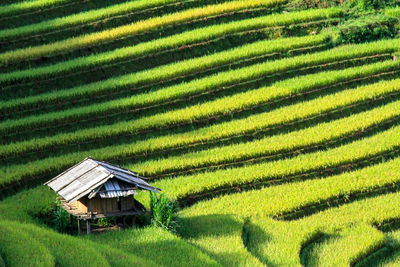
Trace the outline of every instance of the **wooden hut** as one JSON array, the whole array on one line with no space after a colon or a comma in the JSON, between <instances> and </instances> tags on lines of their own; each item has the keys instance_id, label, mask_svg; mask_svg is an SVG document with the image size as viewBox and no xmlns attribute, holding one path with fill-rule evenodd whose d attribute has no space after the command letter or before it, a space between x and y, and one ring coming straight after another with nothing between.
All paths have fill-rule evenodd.
<instances>
[{"instance_id":1,"label":"wooden hut","mask_svg":"<svg viewBox=\"0 0 400 267\"><path fill-rule=\"evenodd\" d=\"M81 232L81 220L86 220L88 234L91 230L90 224L92 219L95 219L108 217L123 216L124 224L126 216L131 215L143 214L146 211L143 205L134 198L138 189L158 192L161 190L152 186L145 181L146 178L140 176L135 172L129 170L106 162L97 160L90 158L86 158L81 162L72 167L45 183L58 194L62 203L62 207L71 215L76 216L78 220L78 231Z\"/></svg>"}]
</instances>

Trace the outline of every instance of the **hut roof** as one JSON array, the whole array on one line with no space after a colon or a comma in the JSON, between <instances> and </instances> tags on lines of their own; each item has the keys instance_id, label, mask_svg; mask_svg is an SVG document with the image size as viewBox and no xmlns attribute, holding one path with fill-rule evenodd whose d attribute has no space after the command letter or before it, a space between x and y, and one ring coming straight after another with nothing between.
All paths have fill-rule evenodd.
<instances>
[{"instance_id":1,"label":"hut roof","mask_svg":"<svg viewBox=\"0 0 400 267\"><path fill-rule=\"evenodd\" d=\"M87 195L91 198L98 194L101 198L106 198L131 195L136 193L135 189L137 188L157 192L161 191L161 189L152 186L145 181L146 178L140 176L135 172L129 170L107 162L96 160L91 158L87 158L45 183L47 185L64 198L67 202L71 203Z\"/></svg>"}]
</instances>

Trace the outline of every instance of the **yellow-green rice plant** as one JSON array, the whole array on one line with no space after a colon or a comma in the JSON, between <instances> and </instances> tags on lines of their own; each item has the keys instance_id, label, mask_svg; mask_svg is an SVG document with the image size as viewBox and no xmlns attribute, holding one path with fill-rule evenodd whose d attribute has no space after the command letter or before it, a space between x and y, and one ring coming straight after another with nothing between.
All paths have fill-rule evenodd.
<instances>
[{"instance_id":1,"label":"yellow-green rice plant","mask_svg":"<svg viewBox=\"0 0 400 267\"><path fill-rule=\"evenodd\" d=\"M23 60L35 58L45 55L50 55L84 47L94 45L126 36L137 34L162 26L181 22L187 20L203 17L209 15L216 14L244 6L250 7L264 4L267 2L260 0L255 1L239 1L193 9L147 20L137 22L131 25L127 25L104 31L76 37L56 42L50 44L10 51L0 54L0 65L2 65ZM270 26L289 25L294 23L305 22L326 18L341 16L343 10L336 8L326 9L295 12L289 15L285 14L272 15L267 17L260 17L256 19L251 19L252 23L246 20L233 23L229 27L224 29L224 25L219 25L215 29L220 29L226 34L233 31L242 31L262 28Z\"/></svg>"},{"instance_id":2,"label":"yellow-green rice plant","mask_svg":"<svg viewBox=\"0 0 400 267\"><path fill-rule=\"evenodd\" d=\"M178 2L179 0L156 0L146 1L142 0L140 1L129 1L106 7L99 9L91 10L74 14L67 16L44 21L37 23L18 27L10 29L5 29L0 31L0 39L11 39L34 34L42 32L55 30L79 24L87 23L93 21L114 16L147 8ZM272 6L284 3L286 0L251 1L243 1L234 3L233 1L232 5L228 3L222 5L232 7L226 9L219 6L212 7L222 13L244 9L265 6L265 7ZM218 13L208 12L209 9L202 9L204 12L204 16L217 14ZM191 19L199 16L194 14L192 10L192 16L187 16L187 19ZM171 19L165 19L166 24L170 23ZM185 17L186 13L178 13ZM178 23L183 20L177 20ZM134 27L135 23L130 25Z\"/></svg>"}]
</instances>

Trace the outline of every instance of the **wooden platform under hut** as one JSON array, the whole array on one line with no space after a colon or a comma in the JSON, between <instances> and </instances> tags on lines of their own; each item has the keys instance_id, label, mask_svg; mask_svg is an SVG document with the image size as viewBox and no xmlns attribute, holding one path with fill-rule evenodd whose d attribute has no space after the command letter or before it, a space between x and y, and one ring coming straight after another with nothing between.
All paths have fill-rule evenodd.
<instances>
[{"instance_id":1,"label":"wooden platform under hut","mask_svg":"<svg viewBox=\"0 0 400 267\"><path fill-rule=\"evenodd\" d=\"M156 192L162 191L146 182L146 178L140 176L135 172L107 162L97 160L90 158L86 158L81 162L72 167L45 183L58 194L63 208L72 216L78 217L78 232L82 232L81 220L86 221L86 227L88 235L91 231L91 220L101 218L122 216L125 224L126 216L143 214L147 211L144 206L134 198L138 190L146 190Z\"/></svg>"}]
</instances>

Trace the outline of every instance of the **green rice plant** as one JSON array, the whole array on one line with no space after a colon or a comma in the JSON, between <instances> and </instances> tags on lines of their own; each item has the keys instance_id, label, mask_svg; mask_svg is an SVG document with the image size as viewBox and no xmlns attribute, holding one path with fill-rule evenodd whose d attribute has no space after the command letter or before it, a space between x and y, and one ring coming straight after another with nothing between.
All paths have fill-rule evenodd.
<instances>
[{"instance_id":1,"label":"green rice plant","mask_svg":"<svg viewBox=\"0 0 400 267\"><path fill-rule=\"evenodd\" d=\"M36 240L45 246L55 258L57 263L64 266L76 266L77 263L81 266L90 266L90 262L99 266L110 266L106 258L103 253L92 245L68 235L62 235L44 228L40 228L36 226L27 224L21 224L18 228L29 233L31 240Z\"/></svg>"},{"instance_id":2,"label":"green rice plant","mask_svg":"<svg viewBox=\"0 0 400 267\"><path fill-rule=\"evenodd\" d=\"M65 143L88 141L94 139L111 137L116 135L131 134L135 134L147 130L173 126L192 122L196 120L204 119L221 114L227 114L244 110L262 104L271 100L281 92L285 95L292 92L292 88L283 87L281 90L276 86L271 87L265 87L204 103L176 110L137 119L129 122L120 122L115 124L80 130L73 133L64 133L49 137L44 137L33 142L36 147L40 144L39 141L59 145ZM363 87L357 90L348 90L325 97L320 100L302 103L276 110L273 117L267 123L263 120L257 123L253 129L259 129L293 121L303 118L314 116L322 112L326 112L370 99L377 98L388 94L395 93L399 90L398 85L398 80L391 80ZM11 147L18 145L18 143L10 144L10 147L2 146L1 148L9 151ZM25 141L24 145L28 145Z\"/></svg>"},{"instance_id":3,"label":"green rice plant","mask_svg":"<svg viewBox=\"0 0 400 267\"><path fill-rule=\"evenodd\" d=\"M0 109L5 112L11 110L15 111L20 109L44 106L73 98L83 94L87 97L93 95L93 91L96 86L98 87L97 94L106 93L116 91L120 87L124 88L128 86L137 86L157 83L180 76L203 71L214 68L251 57L261 56L266 54L279 53L285 52L293 49L315 45L327 42L327 36L317 36L313 37L309 37L291 38L279 40L263 41L211 55L170 64L152 69L133 74L125 75L116 78L112 78L106 81L94 83L69 89L70 93L54 92L26 98L26 99L18 99L1 102Z\"/></svg>"},{"instance_id":4,"label":"green rice plant","mask_svg":"<svg viewBox=\"0 0 400 267\"><path fill-rule=\"evenodd\" d=\"M385 10L385 14L389 16L396 17L400 17L400 7L396 7L392 8L389 8Z\"/></svg>"},{"instance_id":5,"label":"green rice plant","mask_svg":"<svg viewBox=\"0 0 400 267\"><path fill-rule=\"evenodd\" d=\"M49 31L53 31L58 29L89 22L111 17L113 16L144 9L177 2L181 0L158 0L146 1L140 0L142 1L130 1L98 9L78 13L64 17L58 18L24 26L8 29L0 30L0 39L10 40L11 39ZM271 0L267 1L260 1L259 3L251 4L251 2L247 2L247 5L237 5L241 2L236 2L236 6L230 9L221 9L220 12L234 11L242 9L264 6L273 6L284 3L284 0ZM202 9L204 11L204 16L207 16L207 9ZM228 6L232 6L227 3L222 5ZM167 24L171 20L165 20ZM216 5L214 8L219 9ZM217 13L209 13L213 15Z\"/></svg>"},{"instance_id":6,"label":"green rice plant","mask_svg":"<svg viewBox=\"0 0 400 267\"><path fill-rule=\"evenodd\" d=\"M0 221L0 254L5 262L9 267L28 266L55 266L55 259L50 252L44 245L37 241L30 238L29 234L22 229L18 227L9 227L9 225L13 225L13 223L9 221Z\"/></svg>"},{"instance_id":7,"label":"green rice plant","mask_svg":"<svg viewBox=\"0 0 400 267\"><path fill-rule=\"evenodd\" d=\"M300 264L298 255L306 243L319 237L321 232L329 233L338 229L361 223L373 224L385 221L392 218L398 218L400 214L398 206L392 203L399 203L400 193L386 195L358 201L336 208L330 209L294 222L277 222L264 217L276 213L264 212L270 205L285 206L287 202L293 201L306 195L310 196L331 190L334 184L319 184L313 189L296 186L305 183L314 184L315 180L291 184L283 185L282 192L273 191L274 187L262 189L265 192L271 190L271 194L262 194L259 190L226 196L217 199L199 203L181 212L181 217L204 217L210 214L228 214L233 213L252 218L250 226L255 226L250 230L248 247L250 251L264 261L271 264L295 266ZM376 170L374 176L364 170L362 176L358 176L361 171L353 172L352 177L359 177L359 184L365 187L367 192L371 187L363 183L372 178L376 181L398 173L399 157L388 166L385 162ZM288 197L284 189L295 188L299 190L294 194L288 192ZM299 203L298 207L293 209L308 208L308 205ZM338 192L346 195L347 192L337 188ZM327 178L335 182L338 176ZM278 214L283 211L277 207ZM366 168L370 170L376 167ZM343 177L343 183L347 180ZM259 197L251 197L257 194ZM261 218L256 220L253 218Z\"/></svg>"},{"instance_id":8,"label":"green rice plant","mask_svg":"<svg viewBox=\"0 0 400 267\"><path fill-rule=\"evenodd\" d=\"M118 231L109 231L99 235L89 235L88 238L89 239L97 244L102 244L106 243L109 246L120 250L130 254L139 255L150 260L158 266L220 266L216 260L197 247L187 242L183 239L159 227L145 227L147 228L131 229L124 230L122 233Z\"/></svg>"},{"instance_id":9,"label":"green rice plant","mask_svg":"<svg viewBox=\"0 0 400 267\"><path fill-rule=\"evenodd\" d=\"M264 218L251 218L250 223L246 226L246 230L248 233L248 240L247 247L249 251L265 264L269 264L275 266L304 266L300 260L304 248L310 243L314 242L320 238L322 234L321 230L317 227L313 227L296 224L296 225L286 222L276 221L268 217Z\"/></svg>"},{"instance_id":10,"label":"green rice plant","mask_svg":"<svg viewBox=\"0 0 400 267\"><path fill-rule=\"evenodd\" d=\"M301 177L304 173L321 170L347 164L350 165L360 161L364 161L368 162L368 159L399 148L400 144L400 126L397 126L381 133L329 150L310 153L287 159L240 167L223 170L209 171L197 174L167 179L154 182L155 186L159 187L168 192L172 200L183 200L190 196L212 191L222 188L228 188L234 185L264 183L272 180L289 179L296 174ZM385 140L380 139L385 137Z\"/></svg>"},{"instance_id":11,"label":"green rice plant","mask_svg":"<svg viewBox=\"0 0 400 267\"><path fill-rule=\"evenodd\" d=\"M61 122L77 120L84 118L92 117L96 114L110 114L110 112L129 110L162 103L195 94L200 94L209 91L215 90L221 87L261 78L266 75L270 75L312 65L328 63L335 60L348 59L349 55L346 51L340 57L337 53L335 59L332 59L332 53L322 52L305 56L284 59L277 61L263 63L235 70L220 73L197 80L168 87L152 92L137 95L123 99L111 101L108 105L103 103L60 112L56 112L39 116L36 115L15 120L8 120L0 123L0 133L4 135L27 129L33 129ZM258 89L219 100L212 101L207 104L202 105L203 109L219 101L227 102L227 99L231 99L230 106L238 105L237 109L245 108L234 98L248 97L247 101L255 102L254 105L256 105L295 93L305 91L310 88L300 87L294 90L288 87L280 88L281 84L276 84L275 86ZM65 97L78 92L86 94L90 91L93 93L102 89L97 83L94 83L90 85L69 90L30 97L20 100L21 99L12 100L3 104L3 109L9 110L13 109L17 105L26 105L31 101L37 101L49 103L53 101L60 101L60 94L64 100ZM314 87L321 85L328 85L329 80L336 82L343 80L343 76L348 77L359 77L358 69L353 69L353 72L346 74L341 73L326 80L318 79L313 83ZM365 68L365 72L376 73L377 69L386 70L392 70L398 66L398 62L385 62L385 63L374 65ZM110 83L115 86L116 81L123 84L123 80L113 79L102 82L103 87L107 88ZM186 109L198 109L197 105ZM218 113L218 109L214 109L214 114ZM258 97L262 91L263 96ZM77 94L72 97L76 98Z\"/></svg>"},{"instance_id":12,"label":"green rice plant","mask_svg":"<svg viewBox=\"0 0 400 267\"><path fill-rule=\"evenodd\" d=\"M357 225L357 226L346 228L342 231L336 234L332 234L332 237L312 248L311 254L307 262L307 266L352 266L365 256L383 246L385 242L385 238L384 234L372 226L366 225Z\"/></svg>"},{"instance_id":13,"label":"green rice plant","mask_svg":"<svg viewBox=\"0 0 400 267\"><path fill-rule=\"evenodd\" d=\"M2 16L11 14L15 13L19 13L33 9L41 8L63 3L70 1L68 0L36 0L32 1L25 1L17 2L12 4L6 5L1 6L0 11L0 15L3 15Z\"/></svg>"},{"instance_id":14,"label":"green rice plant","mask_svg":"<svg viewBox=\"0 0 400 267\"><path fill-rule=\"evenodd\" d=\"M390 254L385 257L386 258L380 258L379 257L378 262L372 262L372 264L376 264L376 266L385 267L390 267L399 266L400 262L400 232L398 229L397 231L393 231L387 234L389 240L392 243L388 244L388 249ZM367 264L370 264L370 262L366 262L366 264L361 266L365 266Z\"/></svg>"},{"instance_id":15,"label":"green rice plant","mask_svg":"<svg viewBox=\"0 0 400 267\"><path fill-rule=\"evenodd\" d=\"M251 161L253 159L261 158L289 151L294 151L314 145L320 145L330 141L345 138L349 135L365 130L369 127L373 127L384 121L398 119L400 115L400 100L387 105L341 119L320 124L316 126L285 134L270 136L254 141L208 149L177 156L173 156L163 159L151 160L147 160L143 162L129 165L128 168L136 170L146 176L152 176L177 172L189 170L193 171L197 168L210 168L210 166L221 166L225 164ZM181 162L183 156L186 160Z\"/></svg>"},{"instance_id":16,"label":"green rice plant","mask_svg":"<svg viewBox=\"0 0 400 267\"><path fill-rule=\"evenodd\" d=\"M31 59L46 55L46 56L75 49L97 44L129 35L137 34L149 30L153 28L191 19L208 15L219 13L230 8L247 5L258 5L266 2L265 1L238 1L216 6L209 6L202 9L195 9L157 18L153 18L145 21L137 22L133 28L132 24L100 32L68 39L50 44L27 48L14 50L0 54L0 65L3 65L22 60ZM209 37L222 35L237 31L248 31L252 29L258 29L270 26L289 25L295 23L313 21L319 19L341 16L343 10L335 8L333 9L325 9L295 12L290 15L284 14L272 15L267 17L263 17L236 22L226 25L219 25L192 33L202 33L202 40L208 32ZM175 43L181 40L175 37ZM184 34L180 38L188 38Z\"/></svg>"},{"instance_id":17,"label":"green rice plant","mask_svg":"<svg viewBox=\"0 0 400 267\"><path fill-rule=\"evenodd\" d=\"M329 42L329 35L317 35L313 36L286 38L279 40L272 40L260 41L237 48L233 48L229 50L177 63L183 66L176 65L177 69L183 67L183 70L178 74L183 75L192 62L192 68L198 64L196 70L200 70L220 65L237 60L260 56L264 54L280 52L285 52L289 50L308 46L319 45ZM114 60L121 60L126 58L142 56L148 54L139 47L145 45L142 43L135 46L123 48L108 52L102 53L58 63L47 66L1 74L0 82L16 82L19 80L35 80L40 78L57 76L59 74L81 68L89 68L98 65L105 64ZM148 42L153 44L152 48L156 47L158 40ZM160 67L155 69L158 73L162 72ZM172 39L176 37L166 37ZM166 41L164 38L160 40Z\"/></svg>"},{"instance_id":18,"label":"green rice plant","mask_svg":"<svg viewBox=\"0 0 400 267\"><path fill-rule=\"evenodd\" d=\"M225 124L221 124L213 127L216 131L206 138L220 138L224 136L229 136L232 131L238 133L248 131L250 126L252 130L261 130L272 126L290 122L327 112L356 103L395 92L399 82L395 80L390 82L382 82L372 85L344 91L336 94L327 96L319 99L286 107L270 112L269 120L265 121L265 113L260 114L241 120L239 125L236 121L230 124L231 128L224 128ZM24 177L36 177L43 174L56 171L60 168L69 166L74 164L89 152L85 152L78 152L58 157L54 157L43 160L35 161L25 164L23 168L13 165L0 169L3 184L21 180ZM119 151L119 158L128 155L132 155L131 147L135 147L136 143L132 145L118 150L112 146L107 149L90 150L90 154L94 157L98 157L104 159L104 155L116 156L115 151ZM55 145L59 145L66 141L73 135L61 135L35 140L30 143L32 148L41 144L39 141L45 141L49 144ZM338 157L332 154L332 157L336 157L335 162L340 161L345 157L348 161L347 156L351 159L352 153ZM170 139L164 138L164 142L162 146L170 146L174 144ZM217 183L224 183L230 179L228 174L225 179L213 180ZM365 153L371 149L380 149L375 146L374 147L365 149L361 157L366 157ZM144 148L148 151L150 143L142 142ZM256 171L248 178L252 180L257 177ZM180 190L186 191L184 186L176 190L177 195ZM387 148L393 145L388 145L395 140L388 139ZM361 146L352 152L356 153L360 150L363 151ZM193 133L191 135L201 134L201 130ZM181 142L182 138L177 138L175 142ZM396 133L394 129L385 133L387 134L391 132ZM203 131L207 134L208 127ZM156 139L155 141L156 145L160 139ZM235 180L242 178L235 176ZM99 133L98 128L94 134ZM381 149L385 150L383 143ZM143 148L138 145L138 150ZM178 137L186 137L184 134ZM182 176L179 180L185 180ZM135 127L140 125L136 122ZM86 136L93 138L93 135ZM318 153L313 155L318 157ZM315 164L320 161L314 161ZM206 182L207 178L202 181ZM198 189L203 190L200 186ZM251 173L247 173L245 177ZM187 142L191 140L184 140Z\"/></svg>"},{"instance_id":19,"label":"green rice plant","mask_svg":"<svg viewBox=\"0 0 400 267\"><path fill-rule=\"evenodd\" d=\"M80 238L58 233L45 228L30 224L13 223L9 227L16 227L30 234L30 240L36 240L40 242L49 249L55 258L57 263L63 266L76 266L77 264L80 266L90 266L90 261L97 266L130 266L134 265L143 266L155 266L155 264L150 260L145 260L135 253L129 254L104 244L99 244Z\"/></svg>"},{"instance_id":20,"label":"green rice plant","mask_svg":"<svg viewBox=\"0 0 400 267\"><path fill-rule=\"evenodd\" d=\"M247 221L239 216L231 215L223 215L213 214L208 216L195 216L183 218L179 233L187 241L200 248L208 254L213 257L223 266L264 266L261 262L246 249L246 244L243 239L243 228Z\"/></svg>"},{"instance_id":21,"label":"green rice plant","mask_svg":"<svg viewBox=\"0 0 400 267\"><path fill-rule=\"evenodd\" d=\"M248 217L250 221L246 226L248 233L247 249L265 264L277 266L301 266L299 254L302 254L304 248L309 244L314 242L320 238L322 234L333 234L341 230L357 225L369 225L400 216L400 212L397 206L392 204L400 201L400 193L395 194L389 194L368 199L358 201L325 211L298 221L288 222L277 221L268 217L264 217L263 209L268 206L275 203L266 196L258 199L247 199L243 193L241 198L235 199L225 202L225 209L221 212L218 206L214 210L214 205L219 203L218 200L210 201L206 201L211 205L205 205L201 208L200 206L195 209L200 213L193 212L193 207L181 211L180 215L184 220L192 218L205 218L203 223L207 225L207 217L211 218L209 222L213 222L212 218L217 214L221 217L225 214L229 214L233 213L239 216ZM350 249L348 252L343 249L343 258L352 258L354 254ZM369 243L373 246L365 246L363 252L368 251L368 247L374 247L374 243ZM288 199L284 198L276 201L284 203ZM318 189L319 191L328 189L324 187ZM307 191L299 191L300 196ZM383 243L378 237L378 245ZM220 226L220 232L224 231L223 226ZM364 253L355 253L363 257ZM284 192L279 196L285 197ZM198 236L197 239L201 239L202 236ZM361 260L358 257L356 261ZM237 209L240 204L241 208Z\"/></svg>"},{"instance_id":22,"label":"green rice plant","mask_svg":"<svg viewBox=\"0 0 400 267\"><path fill-rule=\"evenodd\" d=\"M249 229L250 235L249 246L249 250L254 254L265 264L269 263L275 266L314 266L317 261L325 264L320 266L349 266L348 262L356 264L366 256L383 246L385 241L383 234L370 225L356 221L355 225L348 221L344 222L342 227L336 224L336 220L330 225L325 225L321 226L321 222L313 221L290 223L286 223L274 221L267 218L252 219ZM356 218L360 216L356 210L352 215ZM347 205L341 207L344 212ZM334 261L337 265L331 265Z\"/></svg>"},{"instance_id":23,"label":"green rice plant","mask_svg":"<svg viewBox=\"0 0 400 267\"><path fill-rule=\"evenodd\" d=\"M396 158L387 162L368 167L358 170L325 178L297 182L268 187L258 190L253 190L240 193L232 194L197 203L183 212L188 216L197 216L207 215L209 212L218 214L239 211L242 216L249 217L278 217L282 214L286 214L292 212L307 215L309 211L318 212L319 204L323 203L332 202L336 199L354 196L359 194L370 193L382 188L387 188L389 189L400 182L399 167L400 159ZM167 192L168 188L162 188ZM269 202L263 202L266 198Z\"/></svg>"},{"instance_id":24,"label":"green rice plant","mask_svg":"<svg viewBox=\"0 0 400 267\"><path fill-rule=\"evenodd\" d=\"M0 267L6 267L5 263L2 257L1 256L0 254Z\"/></svg>"},{"instance_id":25,"label":"green rice plant","mask_svg":"<svg viewBox=\"0 0 400 267\"><path fill-rule=\"evenodd\" d=\"M56 199L57 195L43 186L40 186L33 189L25 190L18 192L7 198L3 198L0 204L0 220L6 220L29 223L35 224L42 223L42 220L39 220L38 217L43 214L49 214L52 210L54 206L54 200Z\"/></svg>"},{"instance_id":26,"label":"green rice plant","mask_svg":"<svg viewBox=\"0 0 400 267\"><path fill-rule=\"evenodd\" d=\"M248 216L252 214L250 218L248 243L248 248L253 255L257 256L262 262L280 266L301 266L299 257L304 247L321 237L321 234L331 234L343 229L356 225L366 224L370 225L379 223L391 219L400 217L400 211L397 205L393 205L393 203L399 203L400 197L400 193L394 193L361 200L324 211L297 221L287 222L277 221L264 216L263 208L275 203L267 197L263 197L259 199L248 199L243 195L238 202L235 199L225 202L225 208L221 213L218 205L214 210L214 205L220 203L216 200L206 202L212 205L197 206L196 210L200 213L193 212L194 206L188 209L182 210L180 214L181 218L204 217L214 214L228 214L233 213L239 216ZM343 249L344 256L350 256L351 250L348 255L344 249ZM280 201L284 202L288 200L285 198ZM327 190L324 187L317 190ZM306 193L304 190L298 194ZM238 205L242 205L238 210ZM380 240L377 244L382 244Z\"/></svg>"}]
</instances>

